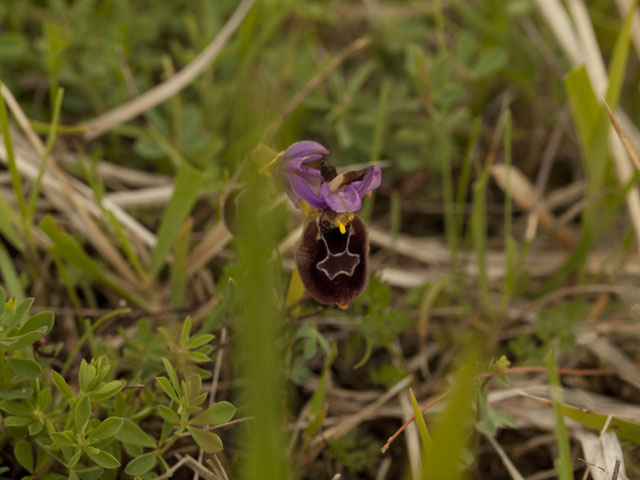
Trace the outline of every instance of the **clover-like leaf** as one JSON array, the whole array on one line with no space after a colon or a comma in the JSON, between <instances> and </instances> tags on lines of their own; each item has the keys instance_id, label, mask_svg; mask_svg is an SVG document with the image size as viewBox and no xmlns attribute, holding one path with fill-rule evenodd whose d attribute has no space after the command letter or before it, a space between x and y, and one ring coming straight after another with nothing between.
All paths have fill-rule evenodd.
<instances>
[{"instance_id":1,"label":"clover-like leaf","mask_svg":"<svg viewBox=\"0 0 640 480\"><path fill-rule=\"evenodd\" d=\"M180 419L176 412L168 407L161 405L157 406L158 413L165 421L172 424L176 424L180 423Z\"/></svg>"},{"instance_id":2,"label":"clover-like leaf","mask_svg":"<svg viewBox=\"0 0 640 480\"><path fill-rule=\"evenodd\" d=\"M6 360L8 365L15 374L22 378L26 380L30 380L39 377L42 371L42 370L39 364L33 360L29 359L21 358L7 358Z\"/></svg>"},{"instance_id":3,"label":"clover-like leaf","mask_svg":"<svg viewBox=\"0 0 640 480\"><path fill-rule=\"evenodd\" d=\"M96 429L90 434L90 438L98 442L105 440L114 436L119 432L122 427L124 419L120 417L109 417L100 423Z\"/></svg>"},{"instance_id":4,"label":"clover-like leaf","mask_svg":"<svg viewBox=\"0 0 640 480\"><path fill-rule=\"evenodd\" d=\"M75 396L71 389L64 378L58 373L52 370L52 377L55 385L58 391L65 397L74 400Z\"/></svg>"},{"instance_id":5,"label":"clover-like leaf","mask_svg":"<svg viewBox=\"0 0 640 480\"><path fill-rule=\"evenodd\" d=\"M154 451L141 455L135 458L128 463L125 469L125 473L132 475L142 475L148 472L154 468L156 464L158 459L158 455L156 451Z\"/></svg>"},{"instance_id":6,"label":"clover-like leaf","mask_svg":"<svg viewBox=\"0 0 640 480\"><path fill-rule=\"evenodd\" d=\"M179 403L180 400L176 392L169 381L166 377L157 377L156 380L158 384L165 393L173 400Z\"/></svg>"},{"instance_id":7,"label":"clover-like leaf","mask_svg":"<svg viewBox=\"0 0 640 480\"><path fill-rule=\"evenodd\" d=\"M19 464L29 472L32 473L34 470L34 458L31 443L25 440L22 440L15 445L14 450L14 455Z\"/></svg>"},{"instance_id":8,"label":"clover-like leaf","mask_svg":"<svg viewBox=\"0 0 640 480\"><path fill-rule=\"evenodd\" d=\"M235 408L231 403L224 401L216 403L206 410L189 421L189 424L194 425L219 425L227 422L232 418L235 413Z\"/></svg>"},{"instance_id":9,"label":"clover-like leaf","mask_svg":"<svg viewBox=\"0 0 640 480\"><path fill-rule=\"evenodd\" d=\"M77 432L81 432L85 427L91 415L91 407L89 399L87 396L83 396L77 403L74 410L74 419L76 430Z\"/></svg>"},{"instance_id":10,"label":"clover-like leaf","mask_svg":"<svg viewBox=\"0 0 640 480\"><path fill-rule=\"evenodd\" d=\"M141 428L128 418L125 418L121 428L115 436L120 442L127 443L140 446L141 447L156 448L156 441L151 436L144 432Z\"/></svg>"},{"instance_id":11,"label":"clover-like leaf","mask_svg":"<svg viewBox=\"0 0 640 480\"><path fill-rule=\"evenodd\" d=\"M100 386L88 393L88 397L94 402L101 402L109 399L114 396L122 390L127 382L120 380L114 380L104 384Z\"/></svg>"},{"instance_id":12,"label":"clover-like leaf","mask_svg":"<svg viewBox=\"0 0 640 480\"><path fill-rule=\"evenodd\" d=\"M111 469L116 468L120 466L120 462L111 454L104 450L102 450L92 447L88 447L85 451L91 460L101 467L107 469Z\"/></svg>"},{"instance_id":13,"label":"clover-like leaf","mask_svg":"<svg viewBox=\"0 0 640 480\"><path fill-rule=\"evenodd\" d=\"M188 426L188 430L192 437L205 453L215 453L220 451L224 448L221 440L219 436L211 432L193 427Z\"/></svg>"}]
</instances>

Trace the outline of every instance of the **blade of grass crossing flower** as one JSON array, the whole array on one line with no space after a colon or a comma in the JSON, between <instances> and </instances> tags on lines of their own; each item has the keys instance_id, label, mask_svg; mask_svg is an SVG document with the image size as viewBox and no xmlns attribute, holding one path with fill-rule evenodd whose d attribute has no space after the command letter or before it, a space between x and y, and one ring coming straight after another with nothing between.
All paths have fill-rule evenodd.
<instances>
[{"instance_id":1,"label":"blade of grass crossing flower","mask_svg":"<svg viewBox=\"0 0 640 480\"><path fill-rule=\"evenodd\" d=\"M562 408L562 399L561 386L555 359L555 353L552 348L546 355L546 361L548 370L551 396L552 400L555 424L555 429L558 452L558 457L555 462L559 480L573 480L573 472L570 451L570 445Z\"/></svg>"},{"instance_id":2,"label":"blade of grass crossing flower","mask_svg":"<svg viewBox=\"0 0 640 480\"><path fill-rule=\"evenodd\" d=\"M157 243L151 254L150 269L151 276L156 276L159 272L165 262L170 250L179 234L181 228L194 205L201 188L204 184L204 177L197 171L185 162L181 167L178 173L173 194L171 199L164 212L158 232L157 237Z\"/></svg>"},{"instance_id":3,"label":"blade of grass crossing flower","mask_svg":"<svg viewBox=\"0 0 640 480\"><path fill-rule=\"evenodd\" d=\"M276 346L278 324L281 324L274 286L278 284L272 252L276 247L276 229L282 228L282 211L270 210L257 221L255 212L257 207L268 203L267 186L268 179L254 171L247 171L247 190L238 203L238 233L239 267L243 279L238 284L238 308L241 325L239 339L239 351L244 352L245 395L247 400L247 413L254 417L250 432L246 432L242 445L246 455L240 478L274 480L286 478L286 467L284 439L281 426L283 417L284 383L282 378L280 353Z\"/></svg>"},{"instance_id":4,"label":"blade of grass crossing flower","mask_svg":"<svg viewBox=\"0 0 640 480\"><path fill-rule=\"evenodd\" d=\"M423 461L427 458L428 450L432 446L431 438L422 413L416 399L412 389L409 390L412 407L418 430L421 439L423 450Z\"/></svg>"},{"instance_id":5,"label":"blade of grass crossing flower","mask_svg":"<svg viewBox=\"0 0 640 480\"><path fill-rule=\"evenodd\" d=\"M179 307L183 305L188 280L187 273L187 263L188 259L190 234L193 226L193 219L189 217L182 227L177 239L170 275L170 286L171 290L170 299L172 307Z\"/></svg>"}]
</instances>

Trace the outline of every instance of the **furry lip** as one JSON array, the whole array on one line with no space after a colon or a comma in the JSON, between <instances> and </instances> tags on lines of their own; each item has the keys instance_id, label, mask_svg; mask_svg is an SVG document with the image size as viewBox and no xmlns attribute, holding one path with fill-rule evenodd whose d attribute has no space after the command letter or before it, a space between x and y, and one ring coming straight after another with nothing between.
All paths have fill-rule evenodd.
<instances>
[{"instance_id":1,"label":"furry lip","mask_svg":"<svg viewBox=\"0 0 640 480\"><path fill-rule=\"evenodd\" d=\"M331 280L332 280L339 275L344 274L350 277L354 274L355 270L360 263L360 255L349 252L349 244L352 234L353 234L352 229L349 229L346 244L344 250L336 254L332 253L322 231L320 229L318 235L325 245L327 252L327 256L316 264L316 268L321 271ZM338 270L334 272L330 272L326 267L328 267L337 260L344 260L344 256L350 258L347 263L350 264L349 270Z\"/></svg>"}]
</instances>

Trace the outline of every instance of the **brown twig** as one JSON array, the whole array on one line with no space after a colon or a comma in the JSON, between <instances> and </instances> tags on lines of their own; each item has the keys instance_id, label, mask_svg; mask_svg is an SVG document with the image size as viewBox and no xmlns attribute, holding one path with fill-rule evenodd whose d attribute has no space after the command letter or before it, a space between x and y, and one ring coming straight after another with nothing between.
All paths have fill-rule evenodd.
<instances>
[{"instance_id":1,"label":"brown twig","mask_svg":"<svg viewBox=\"0 0 640 480\"><path fill-rule=\"evenodd\" d=\"M542 373L547 371L546 367L536 366L525 366L521 367L515 367L497 371L485 372L475 376L473 380L476 381L496 376L505 375L537 372ZM599 376L618 375L618 371L611 369L572 369L560 368L557 373L568 375L577 376ZM386 444L381 449L381 453L385 453L400 434L415 420L415 415L406 422L388 439ZM446 391L431 401L421 408L421 413L423 413L438 403L449 395L450 391Z\"/></svg>"}]
</instances>

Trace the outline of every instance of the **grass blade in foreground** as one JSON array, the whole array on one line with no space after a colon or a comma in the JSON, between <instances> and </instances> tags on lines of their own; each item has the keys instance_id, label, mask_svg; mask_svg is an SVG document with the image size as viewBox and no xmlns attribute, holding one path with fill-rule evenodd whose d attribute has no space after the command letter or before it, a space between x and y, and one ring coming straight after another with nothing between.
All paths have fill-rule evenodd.
<instances>
[{"instance_id":1,"label":"grass blade in foreground","mask_svg":"<svg viewBox=\"0 0 640 480\"><path fill-rule=\"evenodd\" d=\"M248 416L254 417L240 444L246 453L241 478L251 479L280 480L287 478L284 454L286 450L282 430L283 381L281 377L282 366L276 349L277 327L279 315L274 293L274 285L278 284L273 263L270 259L275 248L275 228L279 223L274 211L264 207L269 203L263 177L248 180L246 190L238 207L238 244L241 276L238 280L238 305L241 322L239 326L240 344L237 350L242 356L238 363L243 366L246 383L245 392Z\"/></svg>"}]
</instances>

